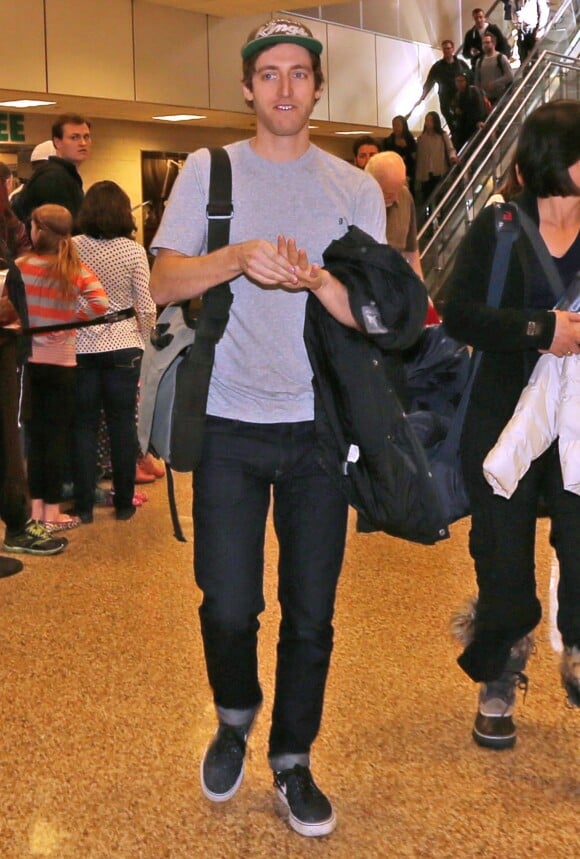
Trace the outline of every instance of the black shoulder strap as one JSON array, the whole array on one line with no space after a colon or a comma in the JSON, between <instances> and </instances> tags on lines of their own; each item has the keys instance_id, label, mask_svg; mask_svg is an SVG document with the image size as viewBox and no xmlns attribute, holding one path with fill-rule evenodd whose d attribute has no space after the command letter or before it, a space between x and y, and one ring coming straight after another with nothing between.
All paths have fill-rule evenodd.
<instances>
[{"instance_id":1,"label":"black shoulder strap","mask_svg":"<svg viewBox=\"0 0 580 859\"><path fill-rule=\"evenodd\" d=\"M210 180L206 213L208 221L208 253L225 246L229 244L230 224L233 214L231 162L227 151L221 147L209 149L211 158ZM228 281L214 286L206 292L202 300L202 309L198 319L196 340L200 338L213 341L213 348L222 335L226 325L232 300L231 290ZM211 358L213 364L213 350Z\"/></svg>"},{"instance_id":2,"label":"black shoulder strap","mask_svg":"<svg viewBox=\"0 0 580 859\"><path fill-rule=\"evenodd\" d=\"M179 471L190 471L195 469L201 449L209 388L216 346L226 327L233 295L227 281L211 288L204 294L196 324L196 334L193 344L177 370L171 439L172 459L171 467ZM231 164L227 151L222 148L211 148L211 154L210 180L206 213L208 220L208 253L229 243L230 223L233 216ZM186 541L177 513L173 483L170 476L167 483L172 522L176 539ZM189 306L200 307L194 300Z\"/></svg>"},{"instance_id":3,"label":"black shoulder strap","mask_svg":"<svg viewBox=\"0 0 580 859\"><path fill-rule=\"evenodd\" d=\"M211 160L209 193L206 211L208 222L208 252L227 245L229 241L230 222L233 215L231 163L227 151L221 147L210 149Z\"/></svg>"}]
</instances>

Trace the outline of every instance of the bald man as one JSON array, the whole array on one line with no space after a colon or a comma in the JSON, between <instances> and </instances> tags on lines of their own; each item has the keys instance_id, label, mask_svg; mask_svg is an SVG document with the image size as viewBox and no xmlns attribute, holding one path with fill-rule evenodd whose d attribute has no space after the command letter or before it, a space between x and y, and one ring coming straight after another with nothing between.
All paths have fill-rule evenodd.
<instances>
[{"instance_id":1,"label":"bald man","mask_svg":"<svg viewBox=\"0 0 580 859\"><path fill-rule=\"evenodd\" d=\"M387 226L386 237L387 243L397 249L405 258L419 277L423 278L417 239L417 233L414 201L407 185L405 162L396 152L387 151L378 153L370 158L364 170L374 177L381 187L387 211Z\"/></svg>"}]
</instances>

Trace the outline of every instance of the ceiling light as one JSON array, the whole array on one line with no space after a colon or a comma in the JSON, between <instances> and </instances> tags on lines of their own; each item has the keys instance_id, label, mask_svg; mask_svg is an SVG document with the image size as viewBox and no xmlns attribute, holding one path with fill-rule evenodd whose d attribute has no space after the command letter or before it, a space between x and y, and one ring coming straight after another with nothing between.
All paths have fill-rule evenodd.
<instances>
[{"instance_id":1,"label":"ceiling light","mask_svg":"<svg viewBox=\"0 0 580 859\"><path fill-rule=\"evenodd\" d=\"M9 101L0 102L0 106L7 107L22 108L26 108L42 106L47 106L56 104L56 102L52 101L33 100L25 99Z\"/></svg>"},{"instance_id":2,"label":"ceiling light","mask_svg":"<svg viewBox=\"0 0 580 859\"><path fill-rule=\"evenodd\" d=\"M176 114L174 115L168 115L154 116L151 118L158 120L173 122L177 122L191 120L198 120L208 118L205 116L200 115L182 114Z\"/></svg>"},{"instance_id":3,"label":"ceiling light","mask_svg":"<svg viewBox=\"0 0 580 859\"><path fill-rule=\"evenodd\" d=\"M374 133L374 132L367 130L359 130L357 131L338 131L334 133L337 135L341 135L345 136L354 135L358 136L361 135L370 135Z\"/></svg>"}]
</instances>

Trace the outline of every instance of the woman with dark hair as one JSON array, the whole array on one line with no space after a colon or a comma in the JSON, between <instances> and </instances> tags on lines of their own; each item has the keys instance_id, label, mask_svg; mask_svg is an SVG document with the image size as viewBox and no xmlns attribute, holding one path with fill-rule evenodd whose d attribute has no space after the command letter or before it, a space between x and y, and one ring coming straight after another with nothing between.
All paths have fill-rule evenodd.
<instances>
[{"instance_id":1,"label":"woman with dark hair","mask_svg":"<svg viewBox=\"0 0 580 859\"><path fill-rule=\"evenodd\" d=\"M103 409L110 439L116 519L127 520L135 513L133 498L138 447L135 414L138 383L144 344L156 319L156 307L149 293L149 268L145 249L133 239L136 228L129 197L114 181L100 181L90 187L82 204L78 221L81 234L73 239L81 259L96 272L107 292L111 312L133 306L136 316L111 325L100 325L79 330L77 340L77 358L76 415L74 427L73 462L73 476L77 514L85 524L92 522L97 478L97 443L100 413Z\"/></svg>"},{"instance_id":2,"label":"woman with dark hair","mask_svg":"<svg viewBox=\"0 0 580 859\"><path fill-rule=\"evenodd\" d=\"M384 151L394 151L402 158L405 164L407 178L409 189L414 194L415 171L417 142L409 129L407 119L401 115L396 115L392 121L392 133L384 140L383 147Z\"/></svg>"},{"instance_id":3,"label":"woman with dark hair","mask_svg":"<svg viewBox=\"0 0 580 859\"><path fill-rule=\"evenodd\" d=\"M12 179L12 174L10 170L4 163L0 161L0 239L14 259L29 250L31 246L24 224L19 220L12 210L9 201L8 186Z\"/></svg>"},{"instance_id":4,"label":"woman with dark hair","mask_svg":"<svg viewBox=\"0 0 580 859\"><path fill-rule=\"evenodd\" d=\"M30 387L30 401L28 475L30 493L32 500L32 519L41 521L49 531L64 530L78 525L80 520L60 512L60 504L66 446L75 406L74 394L76 365L75 333L73 329L32 336L32 351L27 368ZM34 209L31 220L31 237L34 251L16 260L25 284L30 325L34 327L53 325L92 318L106 312L108 305L107 296L96 275L81 262L71 239L72 217L68 210L59 205L47 204Z\"/></svg>"},{"instance_id":5,"label":"woman with dark hair","mask_svg":"<svg viewBox=\"0 0 580 859\"><path fill-rule=\"evenodd\" d=\"M580 706L580 496L564 488L558 441L534 459L509 499L494 493L484 477L483 463L508 421L541 353L548 353L560 359L580 354L580 314L553 308L557 301L531 241L522 231L514 243L500 309L487 307L486 298L496 243L495 207L487 207L479 214L459 248L444 316L447 331L482 352L482 360L475 379L462 439L462 463L472 508L470 551L475 563L479 595L468 611L455 616L464 650L459 659L460 667L481 686L473 736L478 744L493 748L508 748L514 745L517 733L512 718L517 687L528 685L523 671L533 645L531 635L542 614L536 591L534 557L538 500L542 497L551 520L551 540L560 564L558 625L564 645L561 667L562 680L570 705ZM545 244L568 294L576 288L580 265L580 102L556 101L540 106L523 124L515 156L522 193L513 198L521 212L527 214L539 229L538 241Z\"/></svg>"},{"instance_id":6,"label":"woman with dark hair","mask_svg":"<svg viewBox=\"0 0 580 859\"><path fill-rule=\"evenodd\" d=\"M416 180L421 193L421 202L425 202L450 169L458 160L455 150L447 133L442 129L440 115L435 111L431 111L426 114L424 122L424 128L417 141L416 170Z\"/></svg>"}]
</instances>

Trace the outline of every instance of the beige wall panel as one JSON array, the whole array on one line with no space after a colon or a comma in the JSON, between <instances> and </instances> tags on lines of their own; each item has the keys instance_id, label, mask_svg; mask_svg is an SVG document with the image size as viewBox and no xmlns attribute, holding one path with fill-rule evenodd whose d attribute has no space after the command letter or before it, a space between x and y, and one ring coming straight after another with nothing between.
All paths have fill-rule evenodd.
<instances>
[{"instance_id":1,"label":"beige wall panel","mask_svg":"<svg viewBox=\"0 0 580 859\"><path fill-rule=\"evenodd\" d=\"M209 87L207 29L207 16L137 0L134 7L135 63L135 84L137 100L159 103L205 107L209 107Z\"/></svg>"},{"instance_id":2,"label":"beige wall panel","mask_svg":"<svg viewBox=\"0 0 580 859\"><path fill-rule=\"evenodd\" d=\"M305 16L311 18L319 18L319 6L313 6L311 7L301 7L296 9L292 11L292 16Z\"/></svg>"},{"instance_id":3,"label":"beige wall panel","mask_svg":"<svg viewBox=\"0 0 580 859\"><path fill-rule=\"evenodd\" d=\"M391 121L394 116L400 114L404 115L409 111L420 95L422 84L419 73L419 56L417 46L412 43L381 36L376 36L377 56L378 125L391 127Z\"/></svg>"},{"instance_id":4,"label":"beige wall panel","mask_svg":"<svg viewBox=\"0 0 580 859\"><path fill-rule=\"evenodd\" d=\"M48 75L48 91L106 98L134 100L132 17L131 0L77 0L73 6L69 0L46 0Z\"/></svg>"},{"instance_id":5,"label":"beige wall panel","mask_svg":"<svg viewBox=\"0 0 580 859\"><path fill-rule=\"evenodd\" d=\"M17 3L13 0L0 0L1 42L1 84L3 88L46 92L46 78L44 26L44 7L43 0L21 0Z\"/></svg>"},{"instance_id":6,"label":"beige wall panel","mask_svg":"<svg viewBox=\"0 0 580 859\"><path fill-rule=\"evenodd\" d=\"M330 4L323 7L322 12L322 17L327 21L353 27L360 27L361 23L360 2L352 2L341 4Z\"/></svg>"},{"instance_id":7,"label":"beige wall panel","mask_svg":"<svg viewBox=\"0 0 580 859\"><path fill-rule=\"evenodd\" d=\"M329 107L331 121L376 125L377 120L376 53L375 46L375 35L352 29L340 27L328 24Z\"/></svg>"},{"instance_id":8,"label":"beige wall panel","mask_svg":"<svg viewBox=\"0 0 580 859\"><path fill-rule=\"evenodd\" d=\"M365 0L362 4L362 21L364 29L394 36L400 36L400 8L401 4L400 0ZM414 0L406 0L407 5L413 5Z\"/></svg>"},{"instance_id":9,"label":"beige wall panel","mask_svg":"<svg viewBox=\"0 0 580 859\"><path fill-rule=\"evenodd\" d=\"M413 0L413 2L400 2L400 37L433 45L438 45L445 38L451 38L457 42L461 39L461 28L462 24L460 0L438 0L437 4L429 4L419 0Z\"/></svg>"},{"instance_id":10,"label":"beige wall panel","mask_svg":"<svg viewBox=\"0 0 580 859\"><path fill-rule=\"evenodd\" d=\"M264 15L224 19L211 16L208 17L210 107L214 109L241 111L249 111L245 105L241 89L241 47L250 31L261 24L268 17Z\"/></svg>"}]
</instances>

